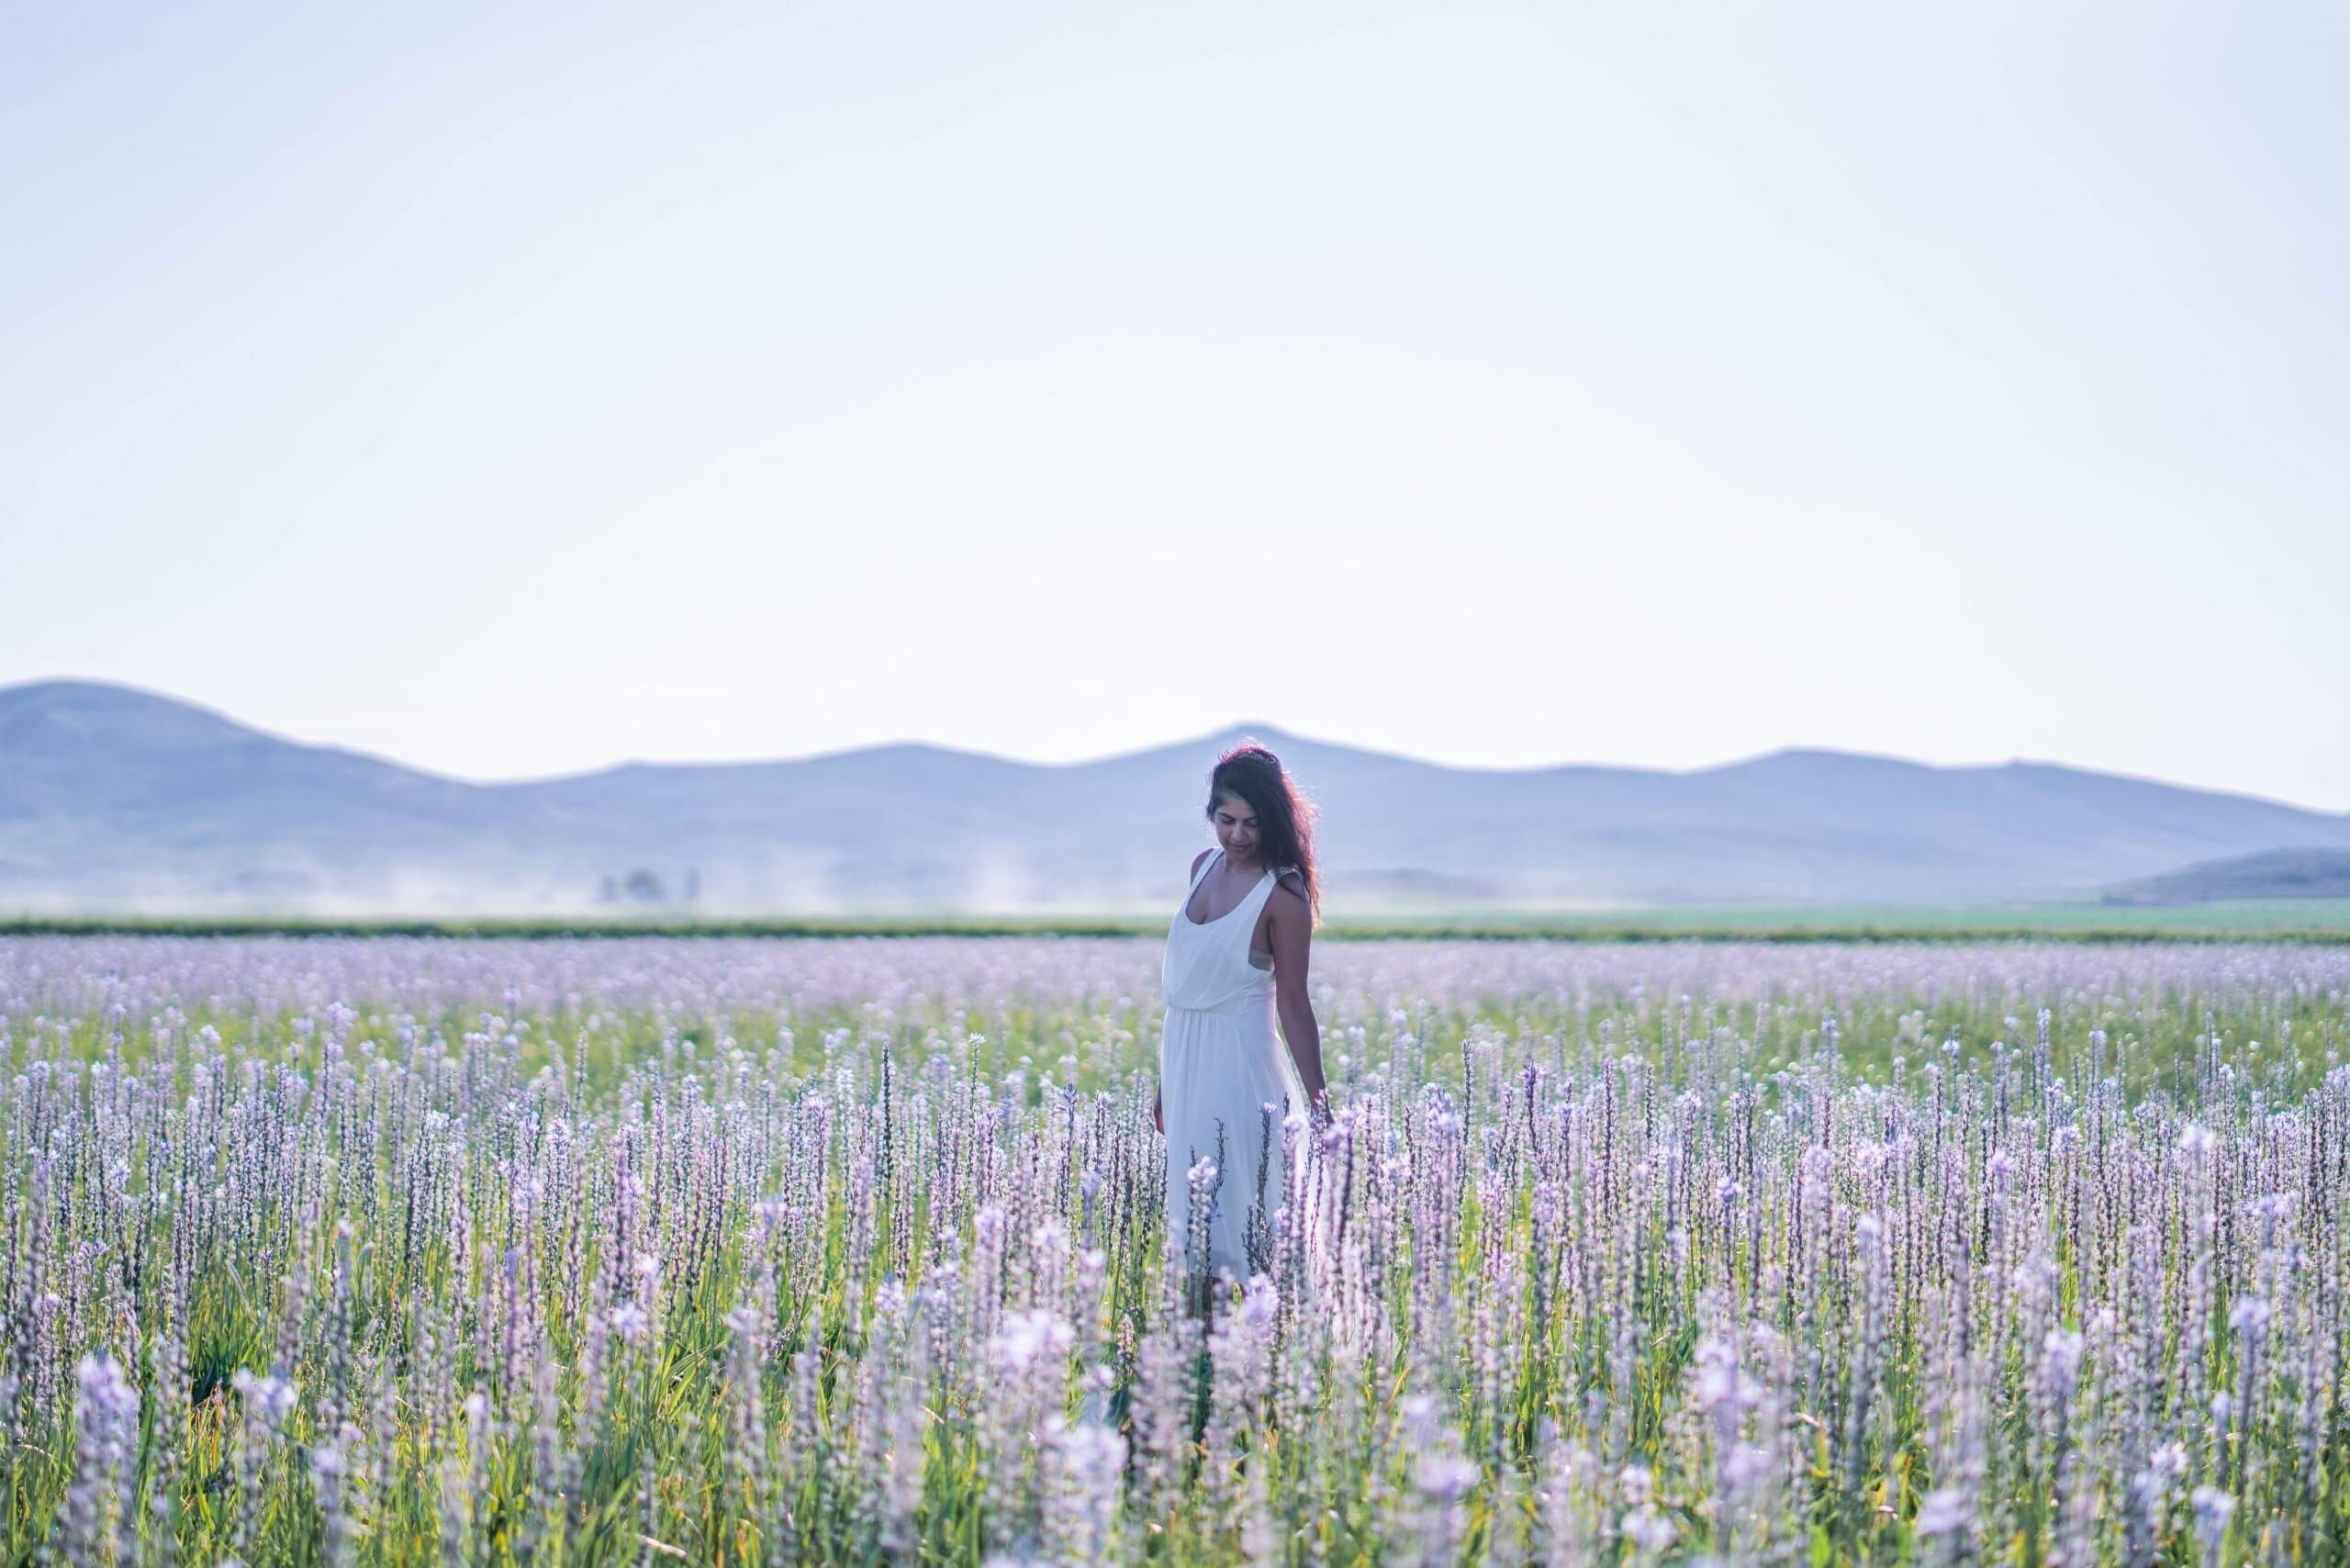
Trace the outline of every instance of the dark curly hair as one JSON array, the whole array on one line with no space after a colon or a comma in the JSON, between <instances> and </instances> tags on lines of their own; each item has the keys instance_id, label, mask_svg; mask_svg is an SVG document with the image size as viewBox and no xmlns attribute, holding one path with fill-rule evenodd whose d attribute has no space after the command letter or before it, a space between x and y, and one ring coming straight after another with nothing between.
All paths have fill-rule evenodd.
<instances>
[{"instance_id":1,"label":"dark curly hair","mask_svg":"<svg viewBox=\"0 0 2350 1568\"><path fill-rule=\"evenodd\" d=\"M1245 801L1258 814L1260 855L1264 864L1275 868L1295 868L1304 879L1314 923L1318 926L1320 915L1320 886L1313 851L1313 828L1318 817L1318 808L1298 790L1273 752L1247 738L1220 755L1210 773L1208 801L1203 813L1212 823L1217 800L1228 792Z\"/></svg>"}]
</instances>

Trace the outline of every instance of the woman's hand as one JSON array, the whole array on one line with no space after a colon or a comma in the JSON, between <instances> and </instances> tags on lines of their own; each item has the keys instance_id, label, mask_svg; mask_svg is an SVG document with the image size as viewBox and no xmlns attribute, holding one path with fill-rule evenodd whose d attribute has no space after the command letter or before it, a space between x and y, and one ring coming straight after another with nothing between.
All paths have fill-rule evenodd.
<instances>
[{"instance_id":1,"label":"woman's hand","mask_svg":"<svg viewBox=\"0 0 2350 1568\"><path fill-rule=\"evenodd\" d=\"M1316 1131L1326 1130L1334 1125L1334 1113L1330 1105L1326 1086L1316 1091L1309 1097L1309 1112L1312 1124Z\"/></svg>"},{"instance_id":2,"label":"woman's hand","mask_svg":"<svg viewBox=\"0 0 2350 1568\"><path fill-rule=\"evenodd\" d=\"M1154 1120L1156 1127L1163 1137L1165 1131L1163 1114L1163 1099L1159 1092L1155 1092L1154 1105Z\"/></svg>"}]
</instances>

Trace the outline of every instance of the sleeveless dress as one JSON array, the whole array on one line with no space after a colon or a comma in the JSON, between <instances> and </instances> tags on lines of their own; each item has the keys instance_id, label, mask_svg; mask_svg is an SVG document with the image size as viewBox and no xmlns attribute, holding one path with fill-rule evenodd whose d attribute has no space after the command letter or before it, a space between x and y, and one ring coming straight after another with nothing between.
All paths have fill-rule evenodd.
<instances>
[{"instance_id":1,"label":"sleeveless dress","mask_svg":"<svg viewBox=\"0 0 2350 1568\"><path fill-rule=\"evenodd\" d=\"M1234 910L1203 924L1190 919L1191 897L1224 856L1219 848L1194 878L1170 925L1163 959L1162 986L1166 1010L1160 1049L1160 1100L1166 1132L1168 1166L1165 1207L1168 1255L1187 1260L1190 1206L1188 1174L1194 1159L1216 1159L1220 1123L1225 1152L1211 1212L1207 1268L1211 1279L1221 1269L1245 1282L1250 1272L1246 1239L1251 1205L1257 1201L1260 1150L1265 1161L1261 1201L1267 1242L1274 1213L1282 1206L1288 1184L1281 1140L1283 1117L1308 1106L1301 1078L1278 1032L1273 976L1249 963L1248 953L1259 913L1278 879L1271 868ZM1272 1105L1269 1145L1262 1107Z\"/></svg>"}]
</instances>

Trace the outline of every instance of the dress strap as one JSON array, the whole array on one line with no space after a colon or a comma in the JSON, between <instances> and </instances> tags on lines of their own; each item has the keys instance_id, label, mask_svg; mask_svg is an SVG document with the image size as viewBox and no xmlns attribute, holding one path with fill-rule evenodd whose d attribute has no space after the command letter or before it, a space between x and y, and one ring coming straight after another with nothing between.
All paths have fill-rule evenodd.
<instances>
[{"instance_id":1,"label":"dress strap","mask_svg":"<svg viewBox=\"0 0 2350 1568\"><path fill-rule=\"evenodd\" d=\"M1194 873L1185 901L1188 907L1189 892L1195 892L1206 876L1214 868L1222 853L1220 847L1202 860L1199 869Z\"/></svg>"}]
</instances>

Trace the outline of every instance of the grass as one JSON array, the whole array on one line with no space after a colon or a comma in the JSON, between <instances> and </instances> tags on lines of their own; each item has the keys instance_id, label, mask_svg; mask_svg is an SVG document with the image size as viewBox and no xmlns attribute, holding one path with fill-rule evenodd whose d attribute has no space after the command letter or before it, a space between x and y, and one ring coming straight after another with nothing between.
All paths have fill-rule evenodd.
<instances>
[{"instance_id":1,"label":"grass","mask_svg":"<svg viewBox=\"0 0 2350 1568\"><path fill-rule=\"evenodd\" d=\"M320 1010L319 990L432 967L393 946L239 954L216 945L0 952L0 993L47 1017L6 1047L17 1087L0 1117L20 1300L71 1299L44 1338L0 1336L32 1366L58 1368L101 1342L135 1368L162 1332L185 1335L184 1373L150 1404L129 1502L140 1543L217 1562L253 1507L252 1563L328 1562L314 1462L339 1414L361 1428L351 1489L370 1522L360 1562L542 1568L681 1561L974 1562L1053 1508L1032 1430L979 1305L1059 1307L1083 1248L1100 1247L1102 1274L1039 1406L1066 1417L1084 1370L1112 1368L1113 1421L1152 1403L1143 1349L1194 1354L1161 1309L1155 1145L1143 1136L1156 1040L1134 1000L1155 960L1142 945L1087 951L1102 987L1042 943L957 951L495 947L460 995L415 991L431 1014ZM2192 1445L2153 1543L2162 1562L2194 1561L2189 1487L2211 1480L2241 1504L2224 1562L2350 1561L2350 1425L2337 1398L2305 1428L2299 1385L2275 1380L2240 1427L2212 1426L2207 1394L2241 1386L2231 1306L2284 1266L2244 1231L2199 1265L2190 1221L2288 1184L2307 1194L2279 1334L2309 1331L2342 1249L2344 954L2061 948L1893 949L1842 967L1825 950L1397 951L1324 1007L1333 1080L1380 1185L1345 1188L1354 1233L1393 1242L1319 1283L1293 1276L1278 1352L1312 1374L1293 1408L1257 1395L1222 1438L1197 1424L1215 1384L1183 1402L1171 1493L1120 1472L1115 1559L1170 1565L1237 1560L1236 1474L1259 1466L1274 1549L1292 1564L1419 1561L1424 1453L1465 1456L1477 1473L1437 1561L1602 1542L1637 1465L1680 1538L1666 1561L1736 1547L1791 1562L1924 1561L1919 1513L1979 1439L1981 1562L2044 1563L2072 1484L2037 1438L2031 1382L2046 1329L2151 1310L2153 1438ZM50 1561L77 1462L69 1383L15 1428L0 1472L0 1564ZM1717 1515L1723 1440L1692 1417L1692 1368L1708 1335L1733 1335L1759 1397L1735 1430L1766 1447L1771 1492ZM2104 1375L2079 1383L2065 1418L2110 1531L2146 1445L2125 1436L2133 1383ZM661 1327L633 1358L582 1354L599 1297L636 1248L660 1258ZM1937 1251L1902 1250L1874 1383L1851 1376L1871 1278L1850 1227L1870 1208ZM243 1408L233 1373L270 1365L279 1345L303 1400L250 1481L236 1462ZM885 1554L875 1507L887 1462L909 1453L920 1496L909 1548ZM1496 1000L1471 981L1526 957L1594 977L1595 992L1540 980ZM861 970L868 983L804 1004L759 970ZM774 1309L739 1377L730 1308L758 1304L767 1267ZM1937 1428L1953 1376L1986 1395L1976 1439ZM1325 1328L1370 1301L1385 1327L1341 1357ZM2220 1140L2201 1186L2177 1161L2186 1116ZM572 982L604 963L652 1001L610 1005ZM941 1292L882 1338L884 1285ZM980 1204L1017 1218L989 1271L975 1248ZM2143 1296L2113 1257L2149 1238L2157 1274ZM2051 1271L2035 1317L2009 1270L2036 1254ZM752 1205L773 1196L807 1205L768 1239ZM2021 1172L1991 1230L1991 1157ZM2339 1391L2338 1340L2307 1338L2330 1390ZM1946 1356L1951 1312L1971 1324L1975 1358ZM2317 1441L2313 1498L2299 1493L2302 1431ZM870 1008L912 967L922 993ZM1735 1176L1749 1231L1712 1194ZM1065 1047L1072 1100L1046 1087Z\"/></svg>"},{"instance_id":2,"label":"grass","mask_svg":"<svg viewBox=\"0 0 2350 1568\"><path fill-rule=\"evenodd\" d=\"M1619 941L1972 941L2027 938L2098 942L2157 940L2350 942L2350 900L2260 900L2145 906L2084 902L1972 905L1751 904L1672 906L1581 912L1460 909L1328 918L1316 934L1322 940L1423 939ZM512 938L711 937L1139 936L1160 934L1165 919L1127 913L997 916L910 913L846 917L640 916L387 919L282 916L21 915L0 922L0 936L89 935Z\"/></svg>"}]
</instances>

